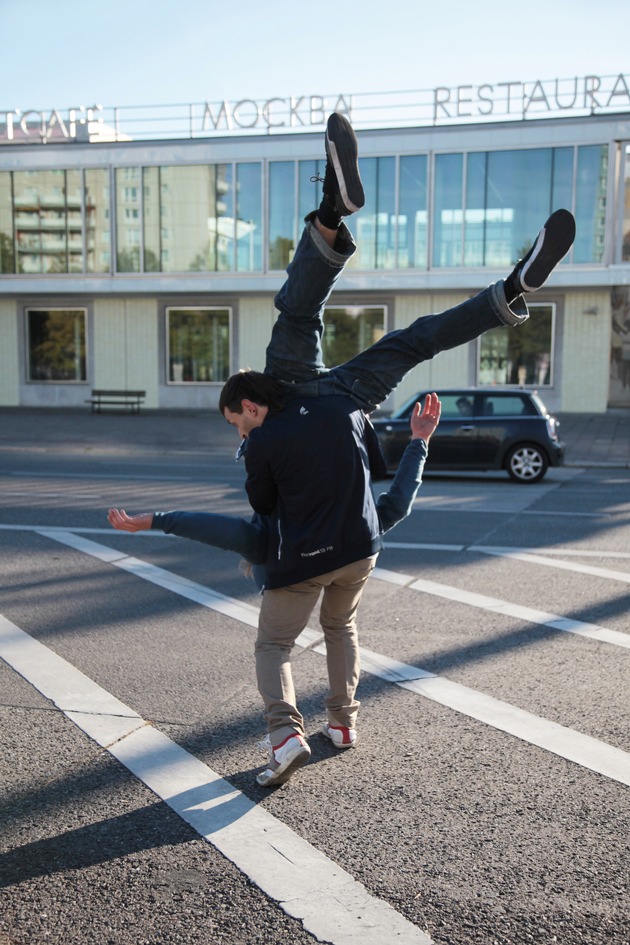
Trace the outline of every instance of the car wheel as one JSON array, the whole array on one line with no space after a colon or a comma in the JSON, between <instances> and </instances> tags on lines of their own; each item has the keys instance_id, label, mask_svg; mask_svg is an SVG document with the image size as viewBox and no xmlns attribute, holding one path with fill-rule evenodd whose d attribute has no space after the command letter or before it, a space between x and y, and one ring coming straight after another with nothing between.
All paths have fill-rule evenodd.
<instances>
[{"instance_id":1,"label":"car wheel","mask_svg":"<svg viewBox=\"0 0 630 945\"><path fill-rule=\"evenodd\" d=\"M547 456L541 448L532 444L522 444L515 447L509 452L506 462L506 469L511 479L516 482L526 484L538 482L545 476L549 464Z\"/></svg>"}]
</instances>

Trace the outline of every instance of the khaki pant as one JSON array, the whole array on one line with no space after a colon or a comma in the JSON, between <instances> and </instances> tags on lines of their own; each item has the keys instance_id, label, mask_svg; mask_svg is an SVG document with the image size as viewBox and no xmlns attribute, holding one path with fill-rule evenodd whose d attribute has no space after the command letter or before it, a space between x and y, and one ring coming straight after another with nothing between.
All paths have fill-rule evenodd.
<instances>
[{"instance_id":1,"label":"khaki pant","mask_svg":"<svg viewBox=\"0 0 630 945\"><path fill-rule=\"evenodd\" d=\"M262 600L255 651L258 688L264 701L265 713L272 744L277 747L288 735L297 732L304 735L303 718L297 708L291 669L291 651L296 639L305 627L323 590L320 619L326 642L328 674L330 690L325 701L329 723L337 726L354 727L359 704L354 698L359 678L360 666L356 614L364 586L374 568L377 556L373 555L336 570L288 587L265 591Z\"/></svg>"}]
</instances>

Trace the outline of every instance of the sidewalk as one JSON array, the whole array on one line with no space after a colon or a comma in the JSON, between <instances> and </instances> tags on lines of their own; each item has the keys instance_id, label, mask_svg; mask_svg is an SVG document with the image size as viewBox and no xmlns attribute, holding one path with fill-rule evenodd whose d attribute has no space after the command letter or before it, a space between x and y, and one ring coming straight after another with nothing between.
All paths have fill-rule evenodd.
<instances>
[{"instance_id":1,"label":"sidewalk","mask_svg":"<svg viewBox=\"0 0 630 945\"><path fill-rule=\"evenodd\" d=\"M140 452L209 454L223 451L232 454L237 445L235 431L214 411L148 411L135 415L122 412L97 415L81 409L0 408L0 450L13 449L52 451L59 449L81 452L104 452L117 453ZM557 414L560 424L560 434L566 445L565 464L571 466L606 466L630 469L630 410L618 408L603 414Z\"/></svg>"}]
</instances>

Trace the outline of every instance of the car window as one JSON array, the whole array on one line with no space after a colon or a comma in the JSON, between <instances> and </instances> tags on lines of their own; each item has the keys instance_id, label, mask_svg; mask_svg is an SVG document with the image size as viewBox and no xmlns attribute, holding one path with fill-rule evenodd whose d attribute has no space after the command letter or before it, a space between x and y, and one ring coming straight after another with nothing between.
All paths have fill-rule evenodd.
<instances>
[{"instance_id":1,"label":"car window","mask_svg":"<svg viewBox=\"0 0 630 945\"><path fill-rule=\"evenodd\" d=\"M515 394L513 395L484 395L482 399L482 416L528 416L535 415L536 412L528 397L524 395Z\"/></svg>"},{"instance_id":2,"label":"car window","mask_svg":"<svg viewBox=\"0 0 630 945\"><path fill-rule=\"evenodd\" d=\"M466 419L474 416L474 394L463 392L465 393L445 394L439 395L442 406L441 415L442 419Z\"/></svg>"}]
</instances>

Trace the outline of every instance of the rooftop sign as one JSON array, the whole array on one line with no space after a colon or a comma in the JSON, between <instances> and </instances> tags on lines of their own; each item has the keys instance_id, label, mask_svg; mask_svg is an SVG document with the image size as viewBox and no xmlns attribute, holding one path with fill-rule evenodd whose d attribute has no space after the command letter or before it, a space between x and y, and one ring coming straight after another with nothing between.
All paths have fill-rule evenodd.
<instances>
[{"instance_id":1,"label":"rooftop sign","mask_svg":"<svg viewBox=\"0 0 630 945\"><path fill-rule=\"evenodd\" d=\"M389 128L438 126L451 124L616 113L630 110L630 75L620 74L612 76L587 75L581 78L502 82L397 92L299 96L295 97L195 103L186 105L128 106L123 107L79 106L64 109L0 111L0 144L43 143L58 141L115 141L144 139L210 137L215 135L262 134L305 131L324 125L329 112L339 111L348 115L356 128Z\"/></svg>"}]
</instances>

